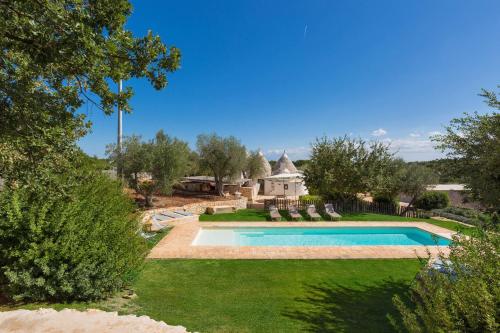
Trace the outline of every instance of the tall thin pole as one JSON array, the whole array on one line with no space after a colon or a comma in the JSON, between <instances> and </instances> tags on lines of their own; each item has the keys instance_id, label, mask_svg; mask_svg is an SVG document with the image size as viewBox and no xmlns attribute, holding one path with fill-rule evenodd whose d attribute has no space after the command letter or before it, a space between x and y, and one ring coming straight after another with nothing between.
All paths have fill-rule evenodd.
<instances>
[{"instance_id":1,"label":"tall thin pole","mask_svg":"<svg viewBox=\"0 0 500 333\"><path fill-rule=\"evenodd\" d=\"M121 155L122 149L122 111L120 108L119 103L118 105L118 124L117 143L118 149ZM118 91L121 95L122 89L122 81L120 78L118 86Z\"/></svg>"},{"instance_id":2,"label":"tall thin pole","mask_svg":"<svg viewBox=\"0 0 500 333\"><path fill-rule=\"evenodd\" d=\"M118 103L117 105L118 117L117 139L117 144L118 156L119 156L118 160L119 162L117 168L118 177L123 178L123 174L121 156L123 151L122 142L123 135L122 130L122 111ZM120 78L118 85L118 91L120 95L122 91L122 81Z\"/></svg>"}]
</instances>

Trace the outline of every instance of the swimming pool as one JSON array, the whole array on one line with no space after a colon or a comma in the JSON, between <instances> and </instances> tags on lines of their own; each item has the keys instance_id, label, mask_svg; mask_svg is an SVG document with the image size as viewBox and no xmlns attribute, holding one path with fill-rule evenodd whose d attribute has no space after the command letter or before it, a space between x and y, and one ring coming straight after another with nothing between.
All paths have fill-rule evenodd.
<instances>
[{"instance_id":1,"label":"swimming pool","mask_svg":"<svg viewBox=\"0 0 500 333\"><path fill-rule=\"evenodd\" d=\"M198 232L192 244L196 246L363 246L386 245L417 246L448 245L451 240L431 233L415 227L220 227L214 228L202 227Z\"/></svg>"}]
</instances>

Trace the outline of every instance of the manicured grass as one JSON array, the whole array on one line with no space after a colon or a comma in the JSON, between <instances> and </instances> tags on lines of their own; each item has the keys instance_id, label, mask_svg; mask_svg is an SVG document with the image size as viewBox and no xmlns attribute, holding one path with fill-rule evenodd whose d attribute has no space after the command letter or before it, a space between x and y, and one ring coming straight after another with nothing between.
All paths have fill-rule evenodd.
<instances>
[{"instance_id":1,"label":"manicured grass","mask_svg":"<svg viewBox=\"0 0 500 333\"><path fill-rule=\"evenodd\" d=\"M172 325L184 325L189 331L210 332L387 332L394 331L385 315L396 313L391 300L394 294L404 294L421 265L419 260L404 260L159 260L149 261L135 286L138 297L135 301L140 308L139 312Z\"/></svg>"},{"instance_id":2,"label":"manicured grass","mask_svg":"<svg viewBox=\"0 0 500 333\"><path fill-rule=\"evenodd\" d=\"M424 222L426 222L441 227L462 233L465 235L469 236L473 236L480 230L476 227L471 226L471 227L452 221L444 221L432 219L429 219Z\"/></svg>"},{"instance_id":3,"label":"manicured grass","mask_svg":"<svg viewBox=\"0 0 500 333\"><path fill-rule=\"evenodd\" d=\"M448 229L455 231L459 231L467 235L473 235L477 228L473 227L468 227L453 221L443 221L431 219L415 218L408 218L399 216L369 213L353 213L349 214L343 214L341 221L379 221L412 222L412 221L425 222ZM268 221L270 220L268 211L255 209L243 209L233 213L210 215L206 214L200 215L200 221L216 221L220 222L227 221ZM287 211L279 211L284 220L291 220ZM306 216L304 211L300 211L306 221ZM326 220L325 215L322 220Z\"/></svg>"},{"instance_id":4,"label":"manicured grass","mask_svg":"<svg viewBox=\"0 0 500 333\"><path fill-rule=\"evenodd\" d=\"M265 221L269 220L269 214L266 210L252 209L242 209L232 213L217 214L213 215L205 214L200 215L199 220L202 221Z\"/></svg>"},{"instance_id":5,"label":"manicured grass","mask_svg":"<svg viewBox=\"0 0 500 333\"><path fill-rule=\"evenodd\" d=\"M132 288L138 296L135 300L124 299L120 294L105 301L86 303L60 303L0 304L0 312L21 308L34 310L43 307L51 307L60 310L66 308L82 310L94 308L126 314L147 315L157 320L161 320L171 325L183 325L190 331L207 332L393 332L386 314L397 315L391 300L394 294L404 295L422 264L417 259L396 259L392 260L149 260Z\"/></svg>"},{"instance_id":6,"label":"manicured grass","mask_svg":"<svg viewBox=\"0 0 500 333\"><path fill-rule=\"evenodd\" d=\"M378 214L372 213L352 213L350 214L342 214L341 221L385 221L408 222L413 222L418 221L422 222L426 222L430 219L414 218L410 218L393 215Z\"/></svg>"},{"instance_id":7,"label":"manicured grass","mask_svg":"<svg viewBox=\"0 0 500 333\"><path fill-rule=\"evenodd\" d=\"M258 209L242 209L233 213L217 214L213 215L205 214L200 215L199 221L270 221L269 212ZM428 221L425 219L417 219L388 215L365 213L358 213L356 214L345 214L341 217L343 221ZM287 211L279 211L284 220L291 220ZM307 217L304 211L300 211L304 218L305 221ZM324 216L322 220L327 220Z\"/></svg>"},{"instance_id":8,"label":"manicured grass","mask_svg":"<svg viewBox=\"0 0 500 333\"><path fill-rule=\"evenodd\" d=\"M158 232L152 237L146 240L146 243L149 249L151 249L162 239L170 232L171 228L172 227L167 227Z\"/></svg>"}]
</instances>

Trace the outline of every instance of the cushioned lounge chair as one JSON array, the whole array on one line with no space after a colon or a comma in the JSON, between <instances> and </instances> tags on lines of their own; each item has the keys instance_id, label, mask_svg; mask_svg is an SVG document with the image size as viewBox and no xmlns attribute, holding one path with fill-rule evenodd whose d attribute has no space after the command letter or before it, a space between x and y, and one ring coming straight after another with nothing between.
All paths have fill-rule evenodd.
<instances>
[{"instance_id":1,"label":"cushioned lounge chair","mask_svg":"<svg viewBox=\"0 0 500 333\"><path fill-rule=\"evenodd\" d=\"M271 220L276 221L281 221L282 216L280 214L276 206L272 205L268 207L269 208Z\"/></svg>"},{"instance_id":2,"label":"cushioned lounge chair","mask_svg":"<svg viewBox=\"0 0 500 333\"><path fill-rule=\"evenodd\" d=\"M321 216L317 211L315 205L312 204L307 206L306 212L308 216L311 220L315 220L316 221L321 220Z\"/></svg>"},{"instance_id":3,"label":"cushioned lounge chair","mask_svg":"<svg viewBox=\"0 0 500 333\"><path fill-rule=\"evenodd\" d=\"M298 212L297 208L293 205L292 205L288 207L288 212L290 215L291 219L297 221L302 219L302 215Z\"/></svg>"},{"instance_id":4,"label":"cushioned lounge chair","mask_svg":"<svg viewBox=\"0 0 500 333\"><path fill-rule=\"evenodd\" d=\"M341 219L341 215L337 213L334 209L333 205L329 203L325 204L325 212L328 217L333 221L338 221Z\"/></svg>"}]
</instances>

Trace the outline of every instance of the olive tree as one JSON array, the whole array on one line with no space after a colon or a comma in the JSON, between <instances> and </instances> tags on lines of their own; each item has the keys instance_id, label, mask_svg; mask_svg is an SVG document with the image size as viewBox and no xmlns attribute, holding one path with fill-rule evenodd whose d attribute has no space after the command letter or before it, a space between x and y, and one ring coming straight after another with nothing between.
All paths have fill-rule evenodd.
<instances>
[{"instance_id":1,"label":"olive tree","mask_svg":"<svg viewBox=\"0 0 500 333\"><path fill-rule=\"evenodd\" d=\"M312 151L308 166L305 172L305 183L310 190L326 198L340 198L342 199L353 198L359 193L367 192L376 186L375 176L384 172L393 158L388 146L377 142L368 143L359 139L352 139L345 136L331 139L324 137L316 140L312 145Z\"/></svg>"},{"instance_id":2,"label":"olive tree","mask_svg":"<svg viewBox=\"0 0 500 333\"><path fill-rule=\"evenodd\" d=\"M492 210L500 210L500 115L497 111L492 113L481 115L477 113L471 114L466 114L462 117L453 119L446 129L446 133L432 138L438 143L438 147L447 153L448 157L453 158L458 171L471 191L473 197ZM483 91L482 96L486 97L489 106L500 109L500 104L494 92Z\"/></svg>"},{"instance_id":3,"label":"olive tree","mask_svg":"<svg viewBox=\"0 0 500 333\"><path fill-rule=\"evenodd\" d=\"M438 177L433 170L427 167L421 165L415 164L410 164L405 167L401 175L400 181L401 183L400 188L401 192L406 194L410 197L410 201L406 209L402 213L403 215L427 189L429 185L437 184L438 180Z\"/></svg>"},{"instance_id":4,"label":"olive tree","mask_svg":"<svg viewBox=\"0 0 500 333\"><path fill-rule=\"evenodd\" d=\"M122 151L118 152L115 144L108 145L108 154L110 159L116 164L120 163L123 168L123 173L130 186L144 197L147 207L152 205L152 197L155 192L166 194L171 194L173 184L183 176L189 173L191 165L192 154L186 142L170 137L161 130L156 135L154 139L148 142L142 141L140 137L133 135L125 139L122 147ZM140 179L140 174L146 173L151 178Z\"/></svg>"},{"instance_id":5,"label":"olive tree","mask_svg":"<svg viewBox=\"0 0 500 333\"><path fill-rule=\"evenodd\" d=\"M263 172L264 172L263 157L262 157L260 152L258 151L252 151L248 153L246 161L246 165L244 169L245 176L253 180L255 180L262 176Z\"/></svg>"},{"instance_id":6,"label":"olive tree","mask_svg":"<svg viewBox=\"0 0 500 333\"><path fill-rule=\"evenodd\" d=\"M217 193L221 196L224 196L223 188L224 180L234 179L240 176L245 167L247 159L245 147L241 144L239 140L232 136L226 137L221 137L214 134L203 134L198 136L197 141L197 146L201 167L210 170L215 179Z\"/></svg>"}]
</instances>

